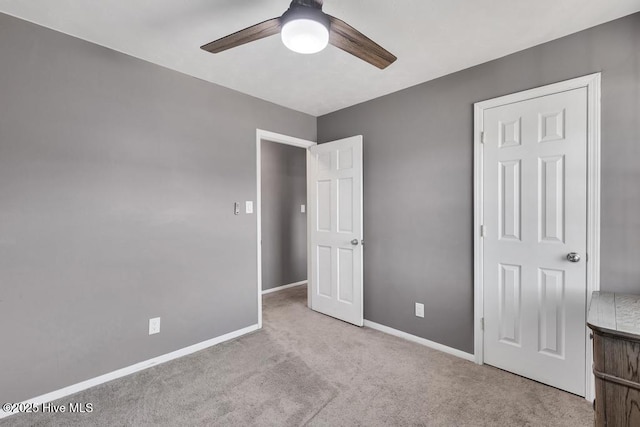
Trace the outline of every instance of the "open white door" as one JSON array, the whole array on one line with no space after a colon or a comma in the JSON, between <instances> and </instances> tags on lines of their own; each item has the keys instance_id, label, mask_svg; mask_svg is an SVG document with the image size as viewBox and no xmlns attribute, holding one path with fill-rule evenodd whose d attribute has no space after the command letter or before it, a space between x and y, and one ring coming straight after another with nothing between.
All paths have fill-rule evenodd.
<instances>
[{"instance_id":1,"label":"open white door","mask_svg":"<svg viewBox=\"0 0 640 427\"><path fill-rule=\"evenodd\" d=\"M310 307L314 310L359 326L363 326L363 282L362 263L363 255L362 162L362 136L356 136L311 147L307 154L307 179L309 250L308 262L310 302Z\"/></svg>"}]
</instances>

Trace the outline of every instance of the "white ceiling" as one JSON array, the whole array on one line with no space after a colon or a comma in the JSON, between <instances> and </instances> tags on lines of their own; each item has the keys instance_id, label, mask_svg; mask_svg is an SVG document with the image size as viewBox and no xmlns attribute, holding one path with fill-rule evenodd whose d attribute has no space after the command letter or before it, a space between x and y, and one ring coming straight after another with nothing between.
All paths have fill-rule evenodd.
<instances>
[{"instance_id":1,"label":"white ceiling","mask_svg":"<svg viewBox=\"0 0 640 427\"><path fill-rule=\"evenodd\" d=\"M199 50L202 44L283 13L290 4L287 0L0 0L0 11L131 55L274 103L317 116L359 103L463 69L639 11L640 0L325 0L324 11L344 20L395 54L399 59L386 70L380 70L332 46L315 55L301 55L288 51L277 35L215 55Z\"/></svg>"}]
</instances>

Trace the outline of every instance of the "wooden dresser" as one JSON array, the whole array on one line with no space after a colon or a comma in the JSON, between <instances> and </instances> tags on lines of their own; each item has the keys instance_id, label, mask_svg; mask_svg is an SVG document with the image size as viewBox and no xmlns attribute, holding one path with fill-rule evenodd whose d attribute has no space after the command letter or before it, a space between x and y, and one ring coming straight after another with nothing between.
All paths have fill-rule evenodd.
<instances>
[{"instance_id":1,"label":"wooden dresser","mask_svg":"<svg viewBox=\"0 0 640 427\"><path fill-rule=\"evenodd\" d=\"M640 295L627 295L602 292L594 292L588 314L587 325L593 332L593 372L595 376L595 387L596 395L594 405L596 426L640 426Z\"/></svg>"}]
</instances>

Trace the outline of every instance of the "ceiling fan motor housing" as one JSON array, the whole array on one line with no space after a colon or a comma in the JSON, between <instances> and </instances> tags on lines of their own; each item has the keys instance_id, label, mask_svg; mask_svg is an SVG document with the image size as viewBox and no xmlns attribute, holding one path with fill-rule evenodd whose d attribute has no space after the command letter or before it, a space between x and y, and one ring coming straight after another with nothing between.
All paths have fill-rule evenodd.
<instances>
[{"instance_id":1,"label":"ceiling fan motor housing","mask_svg":"<svg viewBox=\"0 0 640 427\"><path fill-rule=\"evenodd\" d=\"M280 23L283 27L289 21L301 19L309 19L321 23L328 31L331 25L329 16L322 12L321 5L318 7L316 2L303 0L299 1L294 0L287 11L280 17ZM305 4L309 2L309 6Z\"/></svg>"},{"instance_id":2,"label":"ceiling fan motor housing","mask_svg":"<svg viewBox=\"0 0 640 427\"><path fill-rule=\"evenodd\" d=\"M290 7L295 5L309 7L315 8L321 10L323 6L323 0L293 0L290 5Z\"/></svg>"}]
</instances>

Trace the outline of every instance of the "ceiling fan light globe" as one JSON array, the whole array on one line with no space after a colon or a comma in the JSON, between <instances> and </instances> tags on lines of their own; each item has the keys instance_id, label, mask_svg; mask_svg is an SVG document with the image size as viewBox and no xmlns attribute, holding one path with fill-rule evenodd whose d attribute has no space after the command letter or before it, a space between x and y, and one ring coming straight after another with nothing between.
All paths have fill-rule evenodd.
<instances>
[{"instance_id":1,"label":"ceiling fan light globe","mask_svg":"<svg viewBox=\"0 0 640 427\"><path fill-rule=\"evenodd\" d=\"M285 23L282 27L281 32L281 37L284 44L287 48L295 52L303 54L312 54L322 51L328 45L329 37L329 32L327 27L320 22L310 19L295 19Z\"/></svg>"}]
</instances>

